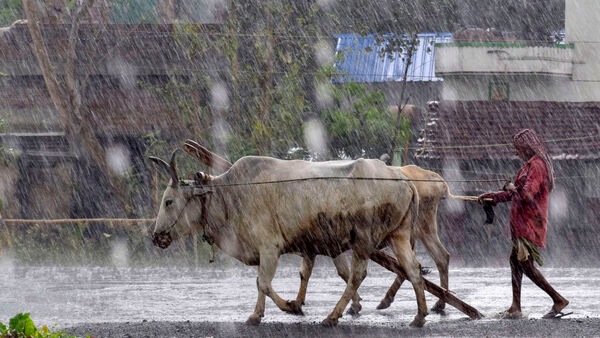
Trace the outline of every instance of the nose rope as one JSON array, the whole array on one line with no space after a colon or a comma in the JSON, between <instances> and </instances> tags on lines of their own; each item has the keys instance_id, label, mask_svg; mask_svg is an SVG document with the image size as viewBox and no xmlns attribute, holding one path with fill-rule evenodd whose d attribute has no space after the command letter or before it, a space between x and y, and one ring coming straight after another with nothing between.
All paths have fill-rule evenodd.
<instances>
[{"instance_id":1,"label":"nose rope","mask_svg":"<svg viewBox=\"0 0 600 338\"><path fill-rule=\"evenodd\" d=\"M190 202L191 198L189 198L179 212L176 219L175 220L167 229L168 230L161 231L161 233L168 232L166 233L170 233L173 229L179 220L181 216L181 215L186 208L188 203Z\"/></svg>"}]
</instances>

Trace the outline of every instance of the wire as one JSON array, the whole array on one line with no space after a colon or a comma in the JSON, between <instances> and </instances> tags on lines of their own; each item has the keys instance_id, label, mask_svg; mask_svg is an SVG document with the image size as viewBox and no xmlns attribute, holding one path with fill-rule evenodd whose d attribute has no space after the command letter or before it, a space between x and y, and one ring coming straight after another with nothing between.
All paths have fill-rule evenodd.
<instances>
[{"instance_id":1,"label":"wire","mask_svg":"<svg viewBox=\"0 0 600 338\"><path fill-rule=\"evenodd\" d=\"M391 178L383 178L361 177L343 177L333 176L331 177L313 177L292 179L276 180L253 182L234 183L214 184L208 184L209 187L226 187L249 186L256 185L279 184L324 180L340 180L363 181L395 181L418 182L431 182L448 183L446 182L457 183L482 182L496 182L503 181L499 179L477 180L450 180L428 179Z\"/></svg>"},{"instance_id":2,"label":"wire","mask_svg":"<svg viewBox=\"0 0 600 338\"><path fill-rule=\"evenodd\" d=\"M490 144L468 145L459 145L437 146L431 146L413 147L407 148L410 150L419 150L442 149L458 149L467 148L465 149L474 148L487 148L512 146L512 143L498 143L494 144ZM598 138L600 140L600 135L589 135L587 136L573 137L554 139L543 140L544 143L555 143L569 141L573 141Z\"/></svg>"}]
</instances>

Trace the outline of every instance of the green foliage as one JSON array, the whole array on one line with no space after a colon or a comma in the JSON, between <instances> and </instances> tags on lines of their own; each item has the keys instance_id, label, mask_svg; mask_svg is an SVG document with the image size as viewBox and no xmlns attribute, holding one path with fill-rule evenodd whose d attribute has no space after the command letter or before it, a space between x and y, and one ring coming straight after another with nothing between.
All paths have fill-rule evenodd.
<instances>
[{"instance_id":1,"label":"green foliage","mask_svg":"<svg viewBox=\"0 0 600 338\"><path fill-rule=\"evenodd\" d=\"M155 11L157 0L113 0L111 4L111 15L114 23L129 24L135 24L152 23L156 22L156 11Z\"/></svg>"},{"instance_id":2,"label":"green foliage","mask_svg":"<svg viewBox=\"0 0 600 338\"><path fill-rule=\"evenodd\" d=\"M7 165L11 164L16 162L16 155L13 150L6 147L1 143L0 144L0 164ZM8 129L8 125L5 121L4 119L0 118L0 133L5 133Z\"/></svg>"},{"instance_id":3,"label":"green foliage","mask_svg":"<svg viewBox=\"0 0 600 338\"><path fill-rule=\"evenodd\" d=\"M4 27L10 25L17 20L24 19L25 16L23 12L22 0L4 0L0 2L0 26Z\"/></svg>"},{"instance_id":4,"label":"green foliage","mask_svg":"<svg viewBox=\"0 0 600 338\"><path fill-rule=\"evenodd\" d=\"M204 112L208 109L204 104L200 104L194 92L199 90L206 91L206 79L199 79L195 73L190 75L187 79L174 76L167 77L162 83L153 83L141 80L137 82L138 87L145 89L162 98L167 105L174 111L178 112L185 127L193 130L197 121L199 112Z\"/></svg>"},{"instance_id":5,"label":"green foliage","mask_svg":"<svg viewBox=\"0 0 600 338\"><path fill-rule=\"evenodd\" d=\"M172 83L153 89L183 117L188 130L208 148L216 144L226 144L226 156L233 160L245 155L254 154L288 157L290 149L304 148L302 121L320 114L331 139L331 152L355 157L362 156L377 157L392 148L394 135L401 139L404 132L395 133L396 117L389 114L383 93L378 91L368 92L364 85L350 83L333 87L330 81L335 72L333 65L318 65L313 47L318 41L307 40L302 36L329 36L328 31L338 23L323 19L328 17L327 11L317 4L301 5L294 2L230 1L228 5L228 16L224 23L218 27L195 24L178 24L174 33L175 40L195 66L190 70L189 81ZM318 83L332 87L334 106L323 112L315 112L315 87ZM230 106L216 107L210 103L211 86L219 81L226 87ZM382 45L381 53L405 52L409 43L405 36L388 36L387 43ZM212 67L208 70L202 60L219 59L219 73ZM215 137L216 115L228 133Z\"/></svg>"},{"instance_id":6,"label":"green foliage","mask_svg":"<svg viewBox=\"0 0 600 338\"><path fill-rule=\"evenodd\" d=\"M396 55L402 55L402 53L411 53L411 50L414 50L418 48L419 41L415 35L411 38L407 35L383 34L375 34L375 41L378 46L378 53L382 59L386 57L392 61Z\"/></svg>"},{"instance_id":7,"label":"green foliage","mask_svg":"<svg viewBox=\"0 0 600 338\"><path fill-rule=\"evenodd\" d=\"M51 332L48 327L44 326L38 330L35 326L33 321L30 317L30 313L19 313L9 320L9 327L7 328L4 324L0 322L0 338L26 338L30 337L35 338L71 338L76 336L68 335L62 332Z\"/></svg>"},{"instance_id":8,"label":"green foliage","mask_svg":"<svg viewBox=\"0 0 600 338\"><path fill-rule=\"evenodd\" d=\"M228 16L224 23L218 27L194 24L178 24L174 33L174 39L196 66L190 71L192 80L177 86L164 86L159 94L190 122L188 129L207 146L213 144L226 144L228 158L235 159L242 155L255 154L285 156L290 148L303 146L302 121L312 111L312 78L315 74L316 64L311 41L299 37L304 35L311 36L321 36L318 18L326 16L319 5L300 6L294 2L230 1L228 5ZM210 103L211 87L216 83L221 83L226 88L230 105L226 107L218 107ZM221 71L216 72L213 64L208 70L202 60L219 59ZM215 137L215 127L217 123L227 127L227 133ZM196 93L195 97L186 93Z\"/></svg>"},{"instance_id":9,"label":"green foliage","mask_svg":"<svg viewBox=\"0 0 600 338\"><path fill-rule=\"evenodd\" d=\"M8 127L8 125L4 119L0 118L0 133L5 133L7 131Z\"/></svg>"},{"instance_id":10,"label":"green foliage","mask_svg":"<svg viewBox=\"0 0 600 338\"><path fill-rule=\"evenodd\" d=\"M146 146L146 150L144 156L146 159L150 156L157 156L157 154L161 154L165 153L170 149L167 149L167 144L165 140L160 138L158 132L155 132L144 135L144 143Z\"/></svg>"},{"instance_id":11,"label":"green foliage","mask_svg":"<svg viewBox=\"0 0 600 338\"><path fill-rule=\"evenodd\" d=\"M331 152L335 154L344 154L352 158L361 157L377 158L389 150L394 133L395 120L388 110L384 93L378 90L367 91L365 85L360 83L346 83L338 86L332 86L335 107L322 111L321 118L330 137Z\"/></svg>"},{"instance_id":12,"label":"green foliage","mask_svg":"<svg viewBox=\"0 0 600 338\"><path fill-rule=\"evenodd\" d=\"M28 313L20 313L10 319L9 324L9 329L15 331L15 332L24 334L26 336L32 336L37 330L35 326Z\"/></svg>"}]
</instances>

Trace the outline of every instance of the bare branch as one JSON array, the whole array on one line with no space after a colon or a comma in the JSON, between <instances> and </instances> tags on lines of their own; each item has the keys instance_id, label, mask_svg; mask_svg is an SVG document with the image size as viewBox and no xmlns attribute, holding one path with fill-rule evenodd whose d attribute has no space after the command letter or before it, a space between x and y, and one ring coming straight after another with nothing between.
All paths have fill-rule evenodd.
<instances>
[{"instance_id":1,"label":"bare branch","mask_svg":"<svg viewBox=\"0 0 600 338\"><path fill-rule=\"evenodd\" d=\"M77 6L72 22L68 38L68 46L66 62L66 69L65 74L67 89L69 93L69 100L73 109L72 114L79 120L81 120L80 108L81 106L81 93L77 79L75 66L77 61L76 47L77 47L79 33L79 29L82 18L87 14L94 3L94 0L88 0Z\"/></svg>"},{"instance_id":2,"label":"bare branch","mask_svg":"<svg viewBox=\"0 0 600 338\"><path fill-rule=\"evenodd\" d=\"M48 90L52 100L59 113L62 117L62 122L65 123L69 120L69 107L66 107L62 99L63 93L58 83L58 79L50 61L48 51L44 43L40 27L39 26L39 14L34 0L23 0L23 6L27 20L27 24L32 40L35 54L37 58Z\"/></svg>"}]
</instances>

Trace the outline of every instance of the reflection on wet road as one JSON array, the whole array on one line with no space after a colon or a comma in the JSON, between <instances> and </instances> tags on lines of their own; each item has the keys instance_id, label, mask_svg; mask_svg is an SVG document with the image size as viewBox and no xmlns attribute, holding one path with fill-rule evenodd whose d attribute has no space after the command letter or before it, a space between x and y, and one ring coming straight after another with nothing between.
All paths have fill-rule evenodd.
<instances>
[{"instance_id":1,"label":"reflection on wet road","mask_svg":"<svg viewBox=\"0 0 600 338\"><path fill-rule=\"evenodd\" d=\"M233 264L225 264L200 267L130 267L126 268L106 267L24 267L3 261L0 276L0 321L5 322L16 313L29 312L37 324L66 326L84 322L133 322L145 320L242 322L252 313L256 299L256 268ZM457 296L476 308L488 318L507 308L511 302L510 272L508 267L494 268L450 268L450 288ZM339 322L348 324L381 325L388 323L409 323L417 312L414 294L409 283L404 284L391 307L382 311L374 309L395 277L371 261L368 275L360 288L363 308L361 317L355 318L345 315ZM310 284L304 309L305 317L281 313L268 298L264 322L320 322L333 308L343 291L344 283L337 275L329 258L319 257ZM600 302L597 287L600 281L600 268L557 268L543 267L542 271L555 288L571 301L569 309L575 313L570 317L598 317ZM299 283L299 259L289 258L278 270L273 286L286 299L294 299ZM551 299L524 277L522 304L524 314L531 318L539 318L551 307ZM469 318L449 305L446 317L431 313L427 318L428 322ZM428 279L438 284L437 271L433 270ZM432 306L436 299L427 293L428 307Z\"/></svg>"}]
</instances>

